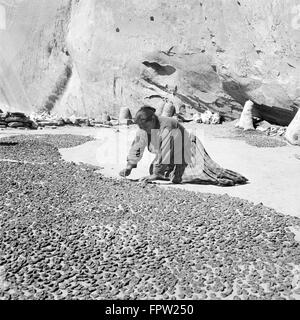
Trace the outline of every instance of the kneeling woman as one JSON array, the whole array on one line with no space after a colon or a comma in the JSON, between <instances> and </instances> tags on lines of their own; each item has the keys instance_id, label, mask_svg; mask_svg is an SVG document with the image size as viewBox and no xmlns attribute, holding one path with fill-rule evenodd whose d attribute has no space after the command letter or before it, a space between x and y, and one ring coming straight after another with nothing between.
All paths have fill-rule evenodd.
<instances>
[{"instance_id":1,"label":"kneeling woman","mask_svg":"<svg viewBox=\"0 0 300 320\"><path fill-rule=\"evenodd\" d=\"M247 178L233 171L221 167L211 159L201 142L196 136L186 130L175 118L159 117L155 115L155 109L149 106L143 106L137 113L135 117L135 122L140 128L137 133L129 151L126 168L119 173L124 177L130 175L132 169L137 167L137 163L142 158L145 147L156 156L150 167L149 171L150 175L139 180L149 182L156 180L168 180L174 183L186 183L209 184L224 186L231 186L237 184L243 184L247 182Z\"/></svg>"}]
</instances>

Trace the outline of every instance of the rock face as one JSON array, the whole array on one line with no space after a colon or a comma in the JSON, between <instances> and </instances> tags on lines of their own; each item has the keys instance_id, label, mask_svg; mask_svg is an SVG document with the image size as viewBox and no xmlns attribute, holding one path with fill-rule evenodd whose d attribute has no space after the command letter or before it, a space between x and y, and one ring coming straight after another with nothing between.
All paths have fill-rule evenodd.
<instances>
[{"instance_id":1,"label":"rock face","mask_svg":"<svg viewBox=\"0 0 300 320\"><path fill-rule=\"evenodd\" d=\"M4 1L0 0L0 6L6 10L6 28L0 31L0 103L7 105L11 108L23 111L36 111L40 109L51 110L57 102L66 89L67 83L72 73L71 60L67 53L66 44L67 29L70 19L71 2L60 0L47 1L45 0L18 0Z\"/></svg>"},{"instance_id":2,"label":"rock face","mask_svg":"<svg viewBox=\"0 0 300 320\"><path fill-rule=\"evenodd\" d=\"M147 103L156 106L161 105L165 96L173 101L177 109L182 104L201 112L207 109L220 112L227 119L238 118L245 102L249 100L255 102L255 115L271 122L284 125L289 124L300 106L299 54L300 10L297 0L269 0L265 1L251 0L172 0L153 0L144 2L139 0L114 1L104 0L0 0L0 7L6 14L6 24L0 22L0 103L22 110L36 111L40 109L56 112L61 115L96 116L105 111L117 116L121 107L129 107L134 113L142 103Z\"/></svg>"}]
</instances>

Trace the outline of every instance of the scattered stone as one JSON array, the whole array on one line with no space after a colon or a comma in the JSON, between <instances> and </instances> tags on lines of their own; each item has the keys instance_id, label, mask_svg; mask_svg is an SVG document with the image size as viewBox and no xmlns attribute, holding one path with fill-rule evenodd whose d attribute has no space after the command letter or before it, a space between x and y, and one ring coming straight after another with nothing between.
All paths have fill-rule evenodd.
<instances>
[{"instance_id":1,"label":"scattered stone","mask_svg":"<svg viewBox=\"0 0 300 320\"><path fill-rule=\"evenodd\" d=\"M257 126L256 125L256 130L263 132L264 132L268 131L271 127L272 125L268 122L264 120L264 121L259 122Z\"/></svg>"},{"instance_id":2,"label":"scattered stone","mask_svg":"<svg viewBox=\"0 0 300 320\"><path fill-rule=\"evenodd\" d=\"M127 124L125 125L131 124L133 123L132 119L132 115L130 109L126 107L122 107L120 108L119 117L119 123L122 124Z\"/></svg>"},{"instance_id":3,"label":"scattered stone","mask_svg":"<svg viewBox=\"0 0 300 320\"><path fill-rule=\"evenodd\" d=\"M161 116L164 117L173 117L175 115L176 111L176 109L172 101L169 100L164 104L163 109Z\"/></svg>"},{"instance_id":4,"label":"scattered stone","mask_svg":"<svg viewBox=\"0 0 300 320\"><path fill-rule=\"evenodd\" d=\"M203 113L201 113L201 122L205 124L210 124L212 120L213 114L210 110L207 110Z\"/></svg>"},{"instance_id":5,"label":"scattered stone","mask_svg":"<svg viewBox=\"0 0 300 320\"><path fill-rule=\"evenodd\" d=\"M193 117L193 121L196 123L201 123L202 122L200 113L196 112L197 113L194 113Z\"/></svg>"},{"instance_id":6,"label":"scattered stone","mask_svg":"<svg viewBox=\"0 0 300 320\"><path fill-rule=\"evenodd\" d=\"M290 143L294 145L300 145L300 114L299 110L298 110L295 116L287 128L285 136L286 140Z\"/></svg>"},{"instance_id":7,"label":"scattered stone","mask_svg":"<svg viewBox=\"0 0 300 320\"><path fill-rule=\"evenodd\" d=\"M88 165L63 162L57 148L72 147L90 140L92 138L68 135L40 135L35 136L18 136L1 139L0 148L1 157L21 162L0 162L0 222L1 232L0 251L6 253L0 257L0 283L8 284L7 291L1 293L1 299L26 299L30 294L33 299L104 299L108 297L115 299L138 299L147 297L155 299L220 299L256 299L293 299L299 293L293 284L297 276L294 269L299 267L300 246L287 227L300 225L300 218L284 216L262 205L255 206L249 202L224 195L204 195L182 190L163 190L155 186L142 187L135 182L105 178ZM260 286L263 281L269 284L270 293ZM232 290L235 279L238 285ZM252 270L259 270L259 276ZM173 203L169 208L165 203ZM134 211L125 209L134 207Z\"/></svg>"}]
</instances>

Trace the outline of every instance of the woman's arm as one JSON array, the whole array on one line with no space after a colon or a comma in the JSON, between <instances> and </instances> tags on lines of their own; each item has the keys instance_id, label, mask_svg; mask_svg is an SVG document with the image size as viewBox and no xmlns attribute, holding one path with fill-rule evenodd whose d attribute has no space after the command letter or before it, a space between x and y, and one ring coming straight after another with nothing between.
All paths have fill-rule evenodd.
<instances>
[{"instance_id":1,"label":"woman's arm","mask_svg":"<svg viewBox=\"0 0 300 320\"><path fill-rule=\"evenodd\" d=\"M127 163L126 168L122 170L119 174L123 177L129 176L132 170L132 169L137 167L137 163L141 160L146 146L147 146L148 140L146 132L142 130L138 130L136 134L136 136L131 145L127 158Z\"/></svg>"},{"instance_id":2,"label":"woman's arm","mask_svg":"<svg viewBox=\"0 0 300 320\"><path fill-rule=\"evenodd\" d=\"M127 167L136 168L138 163L142 158L145 148L146 147L148 143L148 139L147 134L144 130L138 130L136 134L136 136L131 145L127 158Z\"/></svg>"}]
</instances>

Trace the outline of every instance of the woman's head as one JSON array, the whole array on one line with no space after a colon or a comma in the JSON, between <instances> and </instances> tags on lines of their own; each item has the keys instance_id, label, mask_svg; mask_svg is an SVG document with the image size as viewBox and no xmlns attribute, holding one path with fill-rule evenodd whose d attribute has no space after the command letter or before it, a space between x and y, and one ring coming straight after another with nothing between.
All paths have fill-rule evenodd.
<instances>
[{"instance_id":1,"label":"woman's head","mask_svg":"<svg viewBox=\"0 0 300 320\"><path fill-rule=\"evenodd\" d=\"M157 116L155 115L156 109L150 106L145 105L139 109L135 116L135 122L139 127L139 128L144 130L148 132L149 133L151 133L151 130L155 128L157 121Z\"/></svg>"}]
</instances>

